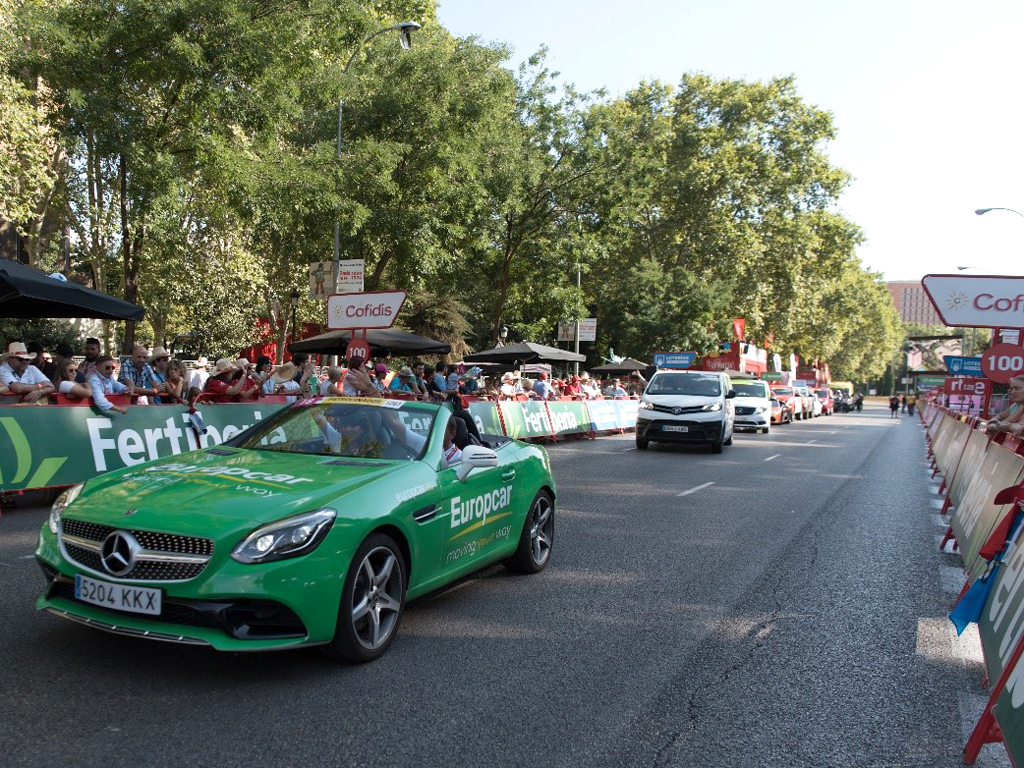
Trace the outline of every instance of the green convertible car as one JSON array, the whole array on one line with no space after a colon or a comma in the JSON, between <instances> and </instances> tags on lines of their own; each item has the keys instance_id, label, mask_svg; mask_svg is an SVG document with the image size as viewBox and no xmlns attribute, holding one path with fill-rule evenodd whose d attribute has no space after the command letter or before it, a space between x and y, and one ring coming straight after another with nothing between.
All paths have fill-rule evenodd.
<instances>
[{"instance_id":1,"label":"green convertible car","mask_svg":"<svg viewBox=\"0 0 1024 768\"><path fill-rule=\"evenodd\" d=\"M503 437L481 435L480 445L466 443L464 424L445 406L396 400L324 397L300 401L217 446L111 472L69 489L57 500L41 533L36 555L48 581L37 608L110 632L239 652L318 644L333 657L362 663L381 656L395 636L407 601L499 560L516 572L537 573L550 559L555 513L555 486L544 449ZM446 431L464 446L460 460L447 467Z\"/></svg>"}]
</instances>

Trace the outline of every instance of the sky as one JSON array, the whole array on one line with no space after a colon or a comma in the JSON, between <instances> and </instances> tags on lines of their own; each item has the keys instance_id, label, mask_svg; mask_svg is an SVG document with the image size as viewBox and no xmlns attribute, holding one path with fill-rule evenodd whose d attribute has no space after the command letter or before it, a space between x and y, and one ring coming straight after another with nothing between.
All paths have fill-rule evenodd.
<instances>
[{"instance_id":1,"label":"sky","mask_svg":"<svg viewBox=\"0 0 1024 768\"><path fill-rule=\"evenodd\" d=\"M646 78L677 84L684 72L702 72L718 78L762 80L793 74L803 99L833 114L838 137L825 148L831 160L855 178L840 200L841 211L864 230L867 240L857 251L865 267L883 273L888 280L915 280L926 274L956 273L959 266L971 267L966 274L1024 275L1024 216L997 210L978 217L974 209L1004 206L1024 213L1024 98L1024 70L1020 53L1024 1L954 2L947 0L819 0L810 3L793 0L674 0L439 0L439 20L452 34L506 43L513 49L511 67L546 45L549 66L582 90L605 88L611 96L620 95Z\"/></svg>"}]
</instances>

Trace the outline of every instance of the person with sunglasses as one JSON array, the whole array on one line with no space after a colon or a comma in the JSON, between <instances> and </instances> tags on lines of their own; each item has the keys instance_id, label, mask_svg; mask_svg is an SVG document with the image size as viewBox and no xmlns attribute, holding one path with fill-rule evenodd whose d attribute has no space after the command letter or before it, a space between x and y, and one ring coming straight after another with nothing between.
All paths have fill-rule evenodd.
<instances>
[{"instance_id":1,"label":"person with sunglasses","mask_svg":"<svg viewBox=\"0 0 1024 768\"><path fill-rule=\"evenodd\" d=\"M102 356L95 362L95 372L89 376L87 382L90 388L94 404L104 413L114 410L122 414L127 413L127 407L113 404L106 398L106 394L120 394L126 392L130 395L134 393L134 384L130 383L126 385L114 379L114 370L115 366L113 358L106 356Z\"/></svg>"}]
</instances>

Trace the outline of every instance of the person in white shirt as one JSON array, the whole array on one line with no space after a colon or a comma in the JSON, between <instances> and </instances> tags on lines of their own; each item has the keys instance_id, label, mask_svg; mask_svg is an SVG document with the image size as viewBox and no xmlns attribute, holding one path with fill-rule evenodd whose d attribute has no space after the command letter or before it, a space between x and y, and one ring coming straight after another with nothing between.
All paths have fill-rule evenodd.
<instances>
[{"instance_id":1,"label":"person in white shirt","mask_svg":"<svg viewBox=\"0 0 1024 768\"><path fill-rule=\"evenodd\" d=\"M197 360L192 371L188 377L187 384L190 392L195 389L197 394L202 391L209 375L208 368L208 359L204 356L200 356Z\"/></svg>"},{"instance_id":2,"label":"person in white shirt","mask_svg":"<svg viewBox=\"0 0 1024 768\"><path fill-rule=\"evenodd\" d=\"M0 383L4 384L11 393L21 395L21 401L25 403L34 403L47 396L55 390L54 386L39 369L29 363L33 356L29 354L25 345L19 342L11 342L0 366Z\"/></svg>"},{"instance_id":3,"label":"person in white shirt","mask_svg":"<svg viewBox=\"0 0 1024 768\"><path fill-rule=\"evenodd\" d=\"M105 413L113 410L125 415L127 407L113 404L106 398L105 394L119 394L125 392L132 394L134 390L134 385L126 385L114 379L114 359L108 356L103 356L96 361L94 372L88 377L87 382L90 388L93 401L98 408Z\"/></svg>"},{"instance_id":4,"label":"person in white shirt","mask_svg":"<svg viewBox=\"0 0 1024 768\"><path fill-rule=\"evenodd\" d=\"M456 436L457 428L455 420L458 417L452 416L449 420L446 426L443 444L443 450L442 469L449 468L462 462L462 452L458 446L454 442Z\"/></svg>"}]
</instances>

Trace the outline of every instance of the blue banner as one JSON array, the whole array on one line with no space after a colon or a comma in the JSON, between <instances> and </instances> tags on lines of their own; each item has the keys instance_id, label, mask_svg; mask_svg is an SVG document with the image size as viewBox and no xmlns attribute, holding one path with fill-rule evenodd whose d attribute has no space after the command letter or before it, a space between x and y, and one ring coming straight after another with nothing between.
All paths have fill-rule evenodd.
<instances>
[{"instance_id":1,"label":"blue banner","mask_svg":"<svg viewBox=\"0 0 1024 768\"><path fill-rule=\"evenodd\" d=\"M947 355L943 358L948 371L955 375L961 375L983 377L982 362L982 357L967 357Z\"/></svg>"},{"instance_id":2,"label":"blue banner","mask_svg":"<svg viewBox=\"0 0 1024 768\"><path fill-rule=\"evenodd\" d=\"M661 368L687 369L691 366L696 358L696 352L672 352L668 353L655 353L654 358L654 363L656 367Z\"/></svg>"}]
</instances>

